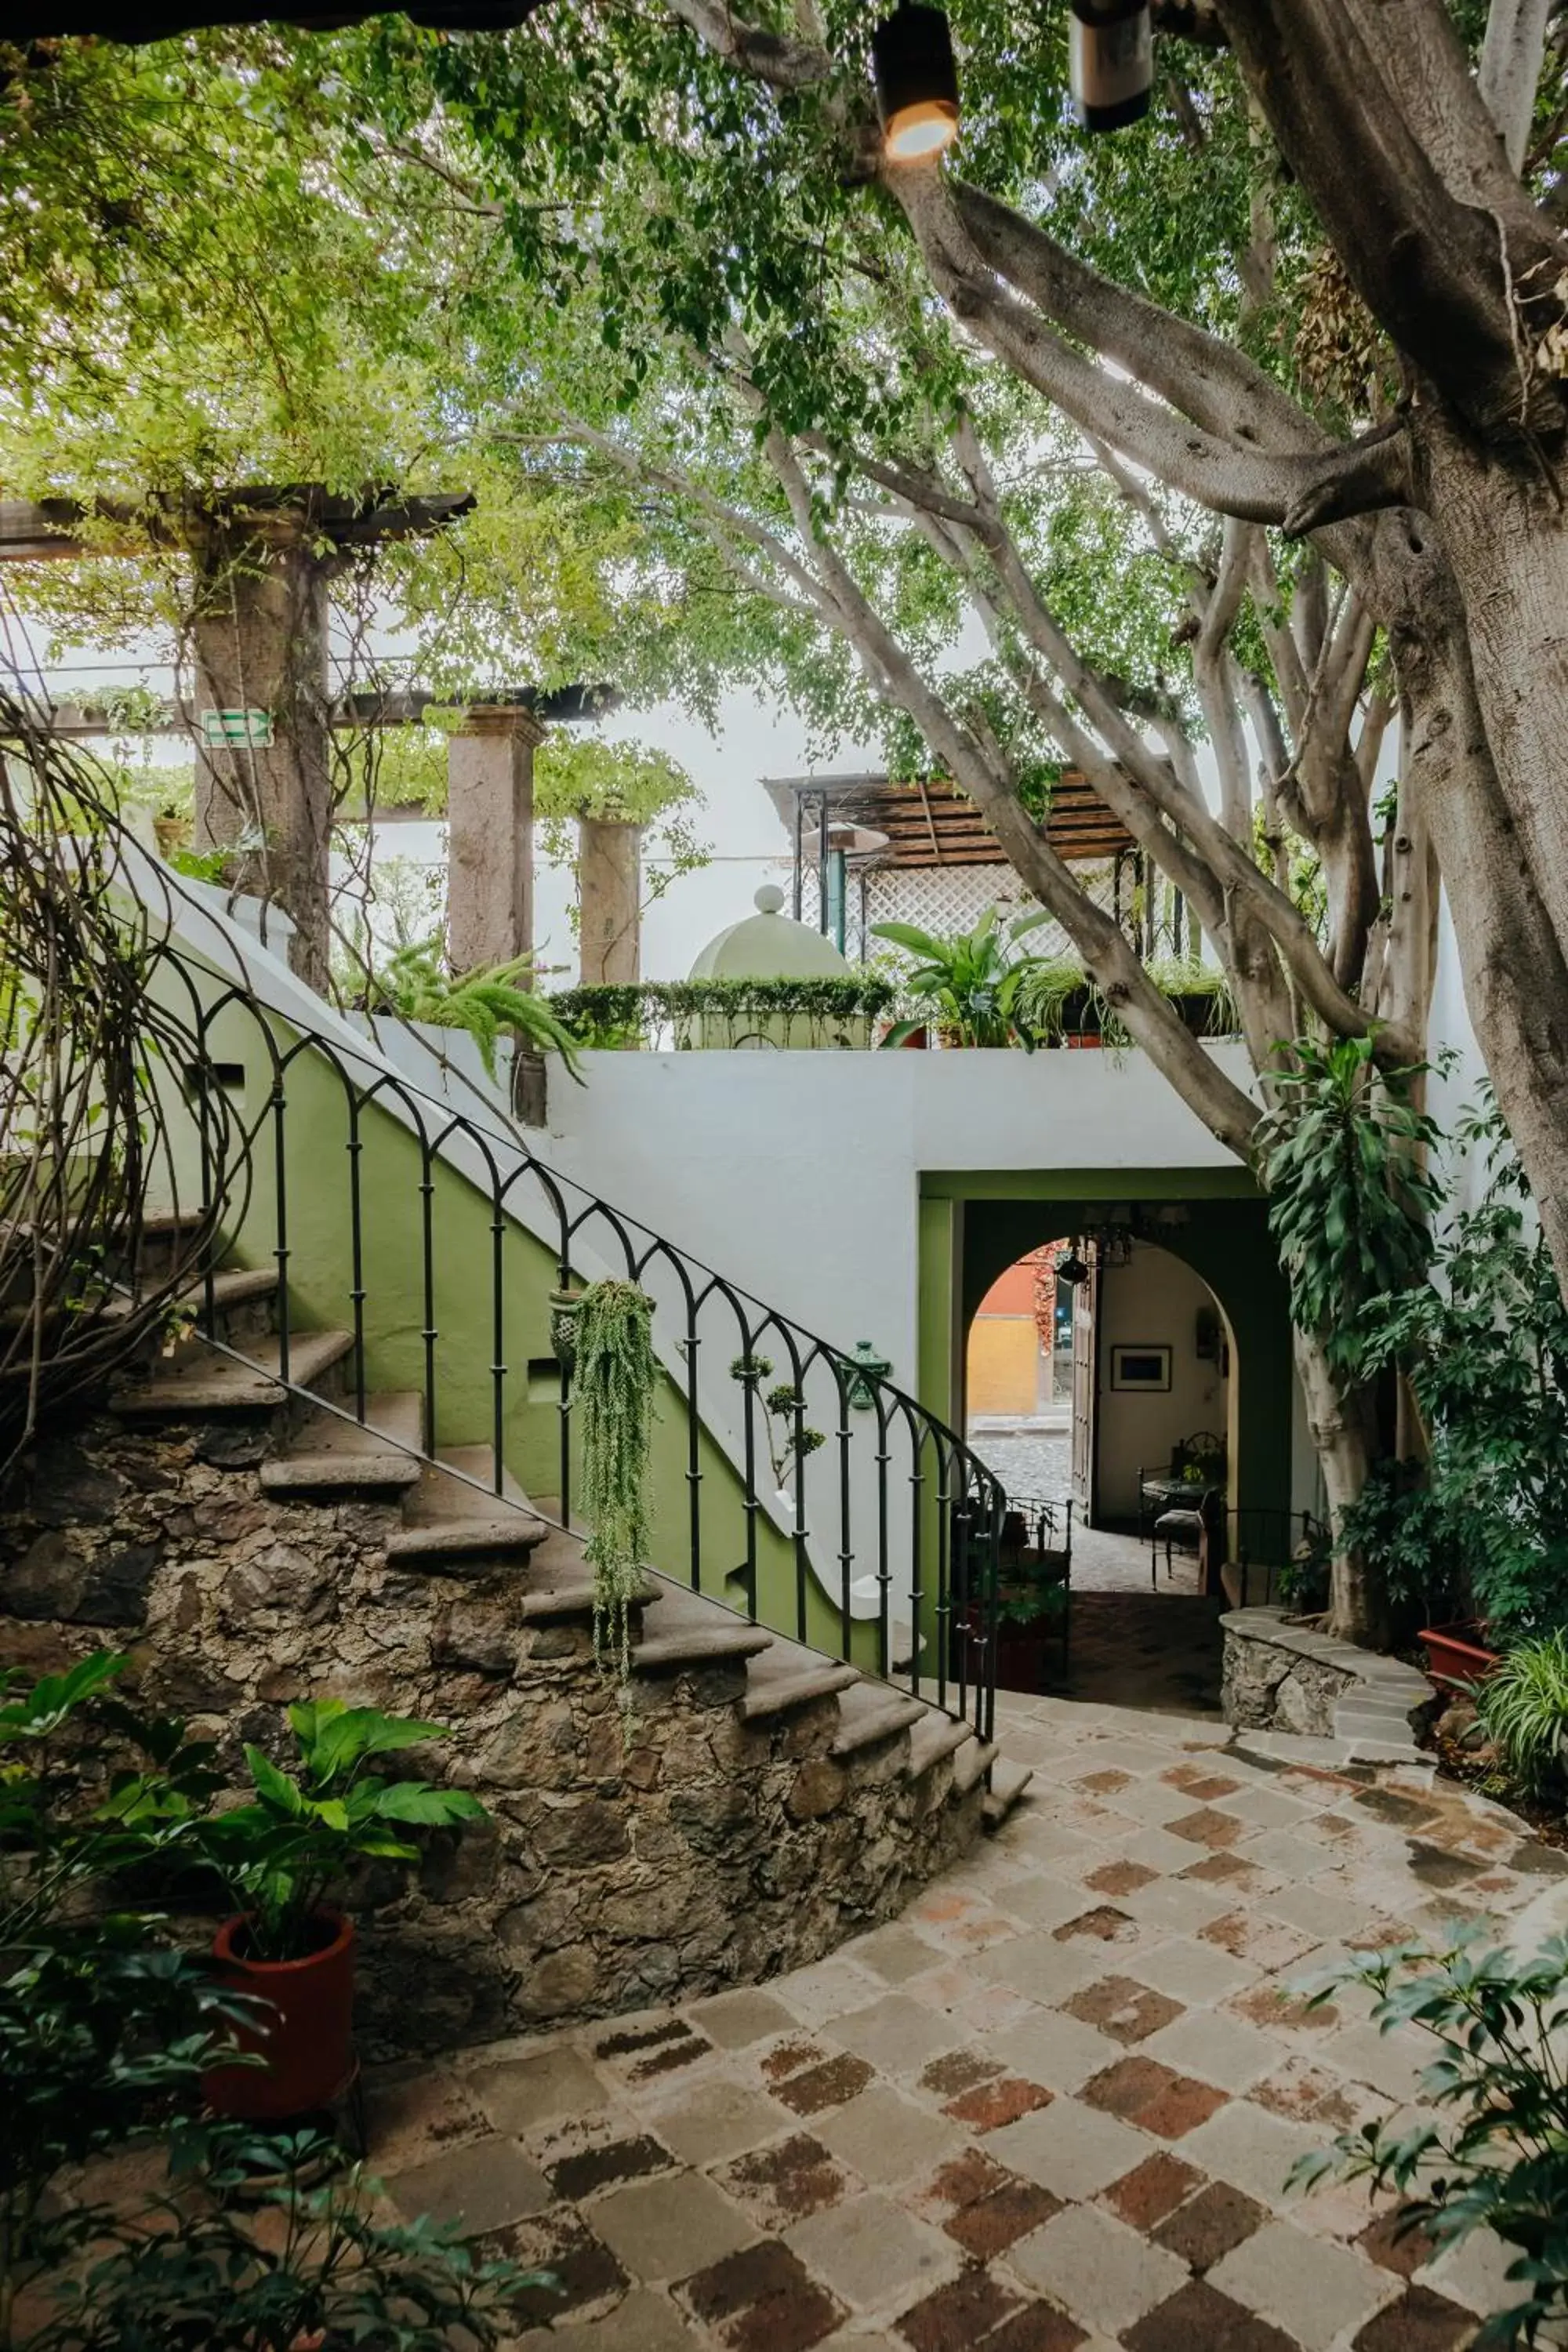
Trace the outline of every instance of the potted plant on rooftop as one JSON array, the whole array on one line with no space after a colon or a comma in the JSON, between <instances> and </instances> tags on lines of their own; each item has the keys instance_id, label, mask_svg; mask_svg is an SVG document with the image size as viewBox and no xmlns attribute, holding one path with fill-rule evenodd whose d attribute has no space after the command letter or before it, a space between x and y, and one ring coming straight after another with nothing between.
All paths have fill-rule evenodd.
<instances>
[{"instance_id":1,"label":"potted plant on rooftop","mask_svg":"<svg viewBox=\"0 0 1568 2352\"><path fill-rule=\"evenodd\" d=\"M306 2116L329 2105L353 2080L353 1923L328 1900L360 1859L414 1861L419 1852L409 1832L484 1818L484 1807L468 1792L414 1780L387 1781L368 1769L373 1759L447 1736L444 1727L326 1698L290 1706L288 1718L299 1752L294 1771L283 1770L253 1744L244 1748L255 1791L253 1801L215 1814L205 1823L203 1845L238 1907L218 1930L212 1951L221 1982L256 2000L255 2021L235 2030L235 2047L242 2063L214 2068L203 2079L207 2103L221 2115L258 2120Z\"/></svg>"}]
</instances>

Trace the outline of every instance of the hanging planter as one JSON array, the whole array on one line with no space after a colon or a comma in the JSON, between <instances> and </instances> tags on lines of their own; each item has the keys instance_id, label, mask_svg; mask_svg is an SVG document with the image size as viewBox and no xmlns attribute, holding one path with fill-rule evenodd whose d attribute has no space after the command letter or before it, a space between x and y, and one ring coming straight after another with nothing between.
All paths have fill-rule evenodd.
<instances>
[{"instance_id":1,"label":"hanging planter","mask_svg":"<svg viewBox=\"0 0 1568 2352\"><path fill-rule=\"evenodd\" d=\"M549 1296L551 1345L560 1366L563 1385L571 1381L575 1367L577 1341L577 1319L584 1292L583 1286L554 1288Z\"/></svg>"},{"instance_id":2,"label":"hanging planter","mask_svg":"<svg viewBox=\"0 0 1568 2352\"><path fill-rule=\"evenodd\" d=\"M589 1286L580 1296L574 1314L575 1349L570 1402L582 1451L581 1501L593 1531L584 1549L595 1581L595 1654L602 1665L615 1664L626 1704L629 1704L632 1612L637 1603L650 1548L649 1468L658 1369L651 1344L652 1299L632 1282L607 1280Z\"/></svg>"}]
</instances>

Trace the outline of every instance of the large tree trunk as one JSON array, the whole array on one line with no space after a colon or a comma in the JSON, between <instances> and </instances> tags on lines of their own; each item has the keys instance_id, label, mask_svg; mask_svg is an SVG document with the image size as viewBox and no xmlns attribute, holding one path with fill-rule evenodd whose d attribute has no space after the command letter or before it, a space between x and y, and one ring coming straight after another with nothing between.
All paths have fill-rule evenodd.
<instances>
[{"instance_id":1,"label":"large tree trunk","mask_svg":"<svg viewBox=\"0 0 1568 2352\"><path fill-rule=\"evenodd\" d=\"M1404 783L1415 818L1425 826L1449 891L1468 1008L1502 1113L1529 1179L1560 1280L1568 1291L1568 955L1537 879L1538 872L1493 757L1471 655L1478 640L1457 583L1436 548L1427 548L1388 618L1394 660L1409 711ZM1562 802L1564 754L1560 751L1553 769L1539 768L1534 789ZM1548 699L1563 739L1568 742L1568 687ZM1493 698L1504 690L1494 677Z\"/></svg>"},{"instance_id":2,"label":"large tree trunk","mask_svg":"<svg viewBox=\"0 0 1568 2352\"><path fill-rule=\"evenodd\" d=\"M1388 1630L1387 1605L1382 1580L1358 1549L1345 1544L1342 1533L1345 1513L1363 1491L1375 1451L1375 1415L1369 1392L1346 1393L1317 1339L1298 1330L1294 1336L1295 1361L1326 1494L1333 1541L1330 1601L1330 1630L1342 1639L1376 1647L1385 1644Z\"/></svg>"}]
</instances>

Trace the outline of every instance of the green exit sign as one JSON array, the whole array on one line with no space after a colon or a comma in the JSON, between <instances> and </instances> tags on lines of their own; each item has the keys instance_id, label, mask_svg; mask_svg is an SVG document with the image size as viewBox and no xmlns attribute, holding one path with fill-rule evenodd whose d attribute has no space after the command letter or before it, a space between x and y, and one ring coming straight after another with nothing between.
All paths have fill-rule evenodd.
<instances>
[{"instance_id":1,"label":"green exit sign","mask_svg":"<svg viewBox=\"0 0 1568 2352\"><path fill-rule=\"evenodd\" d=\"M204 741L210 749L239 745L254 748L269 748L274 742L273 717L269 711L258 709L203 709L201 717Z\"/></svg>"}]
</instances>

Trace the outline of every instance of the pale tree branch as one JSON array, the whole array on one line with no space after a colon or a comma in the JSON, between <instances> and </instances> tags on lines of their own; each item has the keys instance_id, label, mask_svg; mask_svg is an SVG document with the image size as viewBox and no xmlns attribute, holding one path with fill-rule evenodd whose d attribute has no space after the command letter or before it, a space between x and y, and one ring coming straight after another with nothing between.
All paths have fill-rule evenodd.
<instances>
[{"instance_id":1,"label":"pale tree branch","mask_svg":"<svg viewBox=\"0 0 1568 2352\"><path fill-rule=\"evenodd\" d=\"M744 20L722 0L665 0L672 15L687 26L708 48L724 61L780 91L795 91L815 87L829 79L834 62L820 39L803 40L774 33Z\"/></svg>"},{"instance_id":2,"label":"pale tree branch","mask_svg":"<svg viewBox=\"0 0 1568 2352\"><path fill-rule=\"evenodd\" d=\"M1517 173L1523 164L1545 51L1547 30L1557 0L1491 0L1478 77L1479 94L1501 140L1510 166Z\"/></svg>"}]
</instances>

